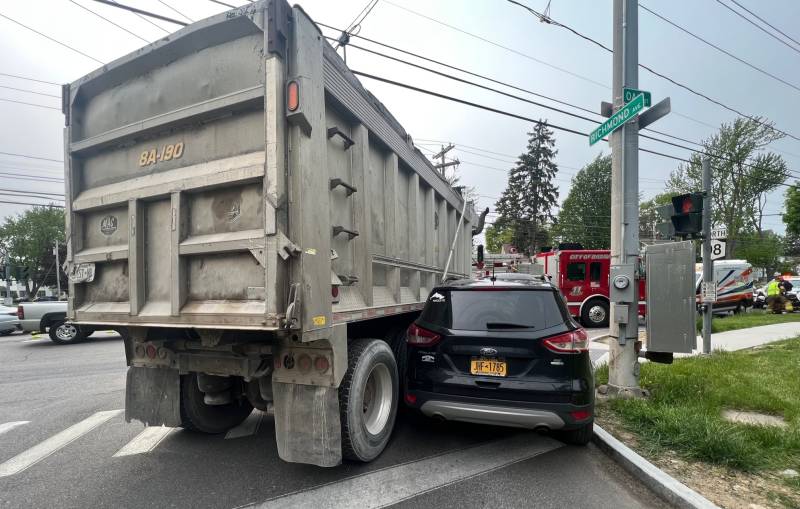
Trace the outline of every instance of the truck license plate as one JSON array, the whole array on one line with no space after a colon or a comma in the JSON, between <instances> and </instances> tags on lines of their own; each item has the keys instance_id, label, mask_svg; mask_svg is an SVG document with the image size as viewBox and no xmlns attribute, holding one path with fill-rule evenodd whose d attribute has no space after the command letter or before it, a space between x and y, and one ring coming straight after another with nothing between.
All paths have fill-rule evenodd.
<instances>
[{"instance_id":1,"label":"truck license plate","mask_svg":"<svg viewBox=\"0 0 800 509\"><path fill-rule=\"evenodd\" d=\"M471 361L470 372L474 375L479 375L503 377L507 376L507 365L505 361L493 359L479 359L473 358Z\"/></svg>"},{"instance_id":2,"label":"truck license plate","mask_svg":"<svg viewBox=\"0 0 800 509\"><path fill-rule=\"evenodd\" d=\"M94 280L95 272L95 263L81 263L72 266L71 270L68 275L68 279L73 283L78 283L91 282Z\"/></svg>"}]
</instances>

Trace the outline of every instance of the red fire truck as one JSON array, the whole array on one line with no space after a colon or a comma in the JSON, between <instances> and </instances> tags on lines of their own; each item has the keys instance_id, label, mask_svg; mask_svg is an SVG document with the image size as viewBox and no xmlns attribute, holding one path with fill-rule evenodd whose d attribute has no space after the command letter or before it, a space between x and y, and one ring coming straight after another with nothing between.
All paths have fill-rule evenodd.
<instances>
[{"instance_id":1,"label":"red fire truck","mask_svg":"<svg viewBox=\"0 0 800 509\"><path fill-rule=\"evenodd\" d=\"M545 275L556 285L567 300L570 313L587 327L604 327L608 325L610 311L609 291L610 250L601 250L565 249L536 254L535 263L541 266ZM645 282L642 278L639 282L639 314L643 316L646 312L644 299L645 293Z\"/></svg>"}]
</instances>

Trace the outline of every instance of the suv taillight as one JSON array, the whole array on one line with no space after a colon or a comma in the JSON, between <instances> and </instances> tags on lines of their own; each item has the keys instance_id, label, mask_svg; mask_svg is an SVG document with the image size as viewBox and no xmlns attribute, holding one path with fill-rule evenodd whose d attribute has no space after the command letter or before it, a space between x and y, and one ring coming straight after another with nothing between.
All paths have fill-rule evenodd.
<instances>
[{"instance_id":1,"label":"suv taillight","mask_svg":"<svg viewBox=\"0 0 800 509\"><path fill-rule=\"evenodd\" d=\"M582 327L578 329L543 340L544 346L550 350L557 353L579 353L588 351L590 341L586 332Z\"/></svg>"},{"instance_id":2,"label":"suv taillight","mask_svg":"<svg viewBox=\"0 0 800 509\"><path fill-rule=\"evenodd\" d=\"M17 311L17 315L18 319L23 320L25 317L24 313L24 309L22 305L18 305Z\"/></svg>"},{"instance_id":3,"label":"suv taillight","mask_svg":"<svg viewBox=\"0 0 800 509\"><path fill-rule=\"evenodd\" d=\"M409 345L430 347L440 342L441 337L440 335L419 326L415 324L411 324L407 331L407 342Z\"/></svg>"}]
</instances>

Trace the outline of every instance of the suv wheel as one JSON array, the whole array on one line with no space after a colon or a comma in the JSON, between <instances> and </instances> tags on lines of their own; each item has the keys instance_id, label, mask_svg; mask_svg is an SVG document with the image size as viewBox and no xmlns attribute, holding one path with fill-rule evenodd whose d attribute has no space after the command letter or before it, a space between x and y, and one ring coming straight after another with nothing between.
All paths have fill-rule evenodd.
<instances>
[{"instance_id":1,"label":"suv wheel","mask_svg":"<svg viewBox=\"0 0 800 509\"><path fill-rule=\"evenodd\" d=\"M68 323L64 321L51 322L48 333L51 340L58 344L62 344L73 343L81 341L84 337L79 327L71 323Z\"/></svg>"},{"instance_id":2,"label":"suv wheel","mask_svg":"<svg viewBox=\"0 0 800 509\"><path fill-rule=\"evenodd\" d=\"M561 440L569 444L584 446L590 442L593 436L593 421L592 421L578 428L571 430L563 431L558 434Z\"/></svg>"},{"instance_id":3,"label":"suv wheel","mask_svg":"<svg viewBox=\"0 0 800 509\"><path fill-rule=\"evenodd\" d=\"M581 315L581 320L585 327L604 327L608 325L609 321L609 306L606 301L599 299L595 299L586 303L583 307Z\"/></svg>"},{"instance_id":4,"label":"suv wheel","mask_svg":"<svg viewBox=\"0 0 800 509\"><path fill-rule=\"evenodd\" d=\"M342 453L344 458L357 461L368 462L376 458L383 450L387 444L393 429L398 406L399 384L397 366L391 349L386 342L376 339L360 339L348 345L348 367L339 389L340 413L342 437Z\"/></svg>"}]
</instances>

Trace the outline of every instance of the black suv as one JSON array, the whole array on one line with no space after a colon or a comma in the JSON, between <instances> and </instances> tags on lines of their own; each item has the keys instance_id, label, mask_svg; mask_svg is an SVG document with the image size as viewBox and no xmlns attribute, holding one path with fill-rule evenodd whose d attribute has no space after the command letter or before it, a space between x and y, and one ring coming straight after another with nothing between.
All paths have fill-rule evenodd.
<instances>
[{"instance_id":1,"label":"black suv","mask_svg":"<svg viewBox=\"0 0 800 509\"><path fill-rule=\"evenodd\" d=\"M555 287L542 279L522 275L481 280L461 280L444 283L431 291L421 315L408 329L404 402L427 416L442 419L557 431L566 442L584 445L591 439L594 409L594 390L593 369L589 355L587 334L571 317L563 299Z\"/></svg>"}]
</instances>

